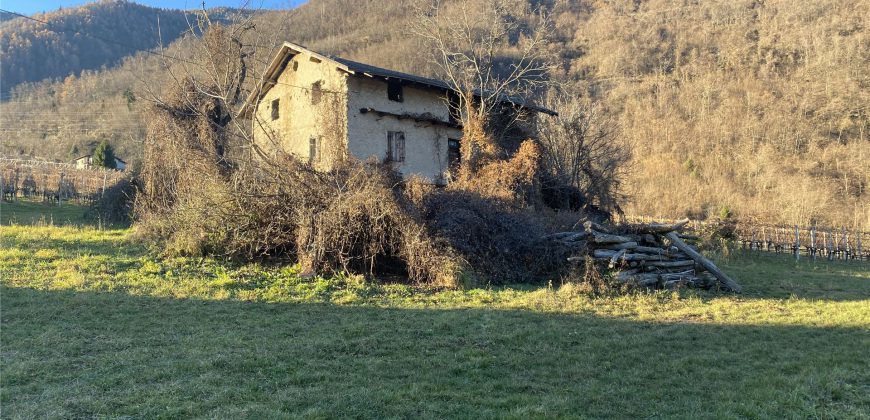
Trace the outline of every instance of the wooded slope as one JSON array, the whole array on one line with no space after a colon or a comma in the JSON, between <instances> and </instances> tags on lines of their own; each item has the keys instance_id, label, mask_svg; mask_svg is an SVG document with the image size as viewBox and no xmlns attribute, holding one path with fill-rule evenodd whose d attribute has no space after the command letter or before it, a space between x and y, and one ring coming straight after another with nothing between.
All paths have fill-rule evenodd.
<instances>
[{"instance_id":1,"label":"wooded slope","mask_svg":"<svg viewBox=\"0 0 870 420\"><path fill-rule=\"evenodd\" d=\"M636 158L626 188L633 199L625 211L638 214L703 217L725 215L783 223L822 223L870 229L870 76L870 3L841 0L728 0L693 3L673 0L629 1L556 1L548 9L554 16L556 41L551 48L560 65L559 79L573 84L577 95L595 98L607 115L617 121ZM126 90L142 93L141 80L157 85L164 65L155 57L126 58L118 68L89 73L63 83L44 83L18 87L13 104L1 105L4 128L16 120L29 129L5 135L2 153L43 153L52 158L66 159L74 145L80 149L106 135L119 143L119 153L136 155L141 100L132 103ZM436 75L406 27L413 17L412 0L367 1L313 0L292 12L268 12L259 17L258 30L323 51L389 68L427 75ZM169 51L184 56L184 43L176 43ZM66 132L63 124L46 125L44 121L68 121Z\"/></svg>"}]
</instances>

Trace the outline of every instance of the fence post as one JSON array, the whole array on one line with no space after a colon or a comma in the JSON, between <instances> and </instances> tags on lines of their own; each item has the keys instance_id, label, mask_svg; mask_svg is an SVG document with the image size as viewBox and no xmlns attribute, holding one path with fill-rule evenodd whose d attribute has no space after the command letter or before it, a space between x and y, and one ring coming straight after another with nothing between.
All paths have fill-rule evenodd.
<instances>
[{"instance_id":1,"label":"fence post","mask_svg":"<svg viewBox=\"0 0 870 420\"><path fill-rule=\"evenodd\" d=\"M795 236L794 251L796 260L800 260L800 242L799 229L797 224L794 228L795 232Z\"/></svg>"},{"instance_id":2,"label":"fence post","mask_svg":"<svg viewBox=\"0 0 870 420\"><path fill-rule=\"evenodd\" d=\"M811 226L810 235L810 252L813 259L814 261L816 258L816 234L815 225Z\"/></svg>"},{"instance_id":3,"label":"fence post","mask_svg":"<svg viewBox=\"0 0 870 420\"><path fill-rule=\"evenodd\" d=\"M827 251L827 257L829 261L834 259L833 258L833 233L831 229L828 229L827 236L827 245L826 243Z\"/></svg>"},{"instance_id":4,"label":"fence post","mask_svg":"<svg viewBox=\"0 0 870 420\"><path fill-rule=\"evenodd\" d=\"M858 232L856 236L857 236L857 253L858 259L859 261L863 259L862 240L862 236L863 236L861 232Z\"/></svg>"},{"instance_id":5,"label":"fence post","mask_svg":"<svg viewBox=\"0 0 870 420\"><path fill-rule=\"evenodd\" d=\"M851 250L851 245L849 242L849 236L848 231L846 231L843 227L844 231L843 236L845 243L845 258L846 260L850 260L852 255Z\"/></svg>"},{"instance_id":6,"label":"fence post","mask_svg":"<svg viewBox=\"0 0 870 420\"><path fill-rule=\"evenodd\" d=\"M65 177L65 173L61 172L59 177L58 186L58 206L60 206L62 202L65 197L64 181Z\"/></svg>"}]
</instances>

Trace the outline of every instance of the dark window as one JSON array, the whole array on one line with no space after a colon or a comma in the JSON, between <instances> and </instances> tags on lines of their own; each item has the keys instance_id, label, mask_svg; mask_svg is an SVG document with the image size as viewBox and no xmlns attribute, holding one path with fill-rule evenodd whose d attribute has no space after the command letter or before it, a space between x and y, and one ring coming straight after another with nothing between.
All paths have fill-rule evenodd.
<instances>
[{"instance_id":1,"label":"dark window","mask_svg":"<svg viewBox=\"0 0 870 420\"><path fill-rule=\"evenodd\" d=\"M322 81L319 81L312 84L311 93L311 104L315 105L319 104L322 98Z\"/></svg>"},{"instance_id":2,"label":"dark window","mask_svg":"<svg viewBox=\"0 0 870 420\"><path fill-rule=\"evenodd\" d=\"M274 99L271 103L271 119L276 121L279 117L279 99Z\"/></svg>"},{"instance_id":3,"label":"dark window","mask_svg":"<svg viewBox=\"0 0 870 420\"><path fill-rule=\"evenodd\" d=\"M448 166L451 171L455 171L459 166L461 162L461 155L460 146L461 144L459 139L448 139Z\"/></svg>"},{"instance_id":4,"label":"dark window","mask_svg":"<svg viewBox=\"0 0 870 420\"><path fill-rule=\"evenodd\" d=\"M400 81L396 80L389 80L387 85L388 95L388 100L399 102L403 102L403 87Z\"/></svg>"},{"instance_id":5,"label":"dark window","mask_svg":"<svg viewBox=\"0 0 870 420\"><path fill-rule=\"evenodd\" d=\"M405 139L404 132L394 131L388 131L387 136L387 149L386 160L389 162L404 162L405 158Z\"/></svg>"},{"instance_id":6,"label":"dark window","mask_svg":"<svg viewBox=\"0 0 870 420\"><path fill-rule=\"evenodd\" d=\"M309 140L309 165L319 161L318 146L317 138L311 137Z\"/></svg>"},{"instance_id":7,"label":"dark window","mask_svg":"<svg viewBox=\"0 0 870 420\"><path fill-rule=\"evenodd\" d=\"M293 71L297 71L298 69L298 65L299 65L298 61L296 61L294 60L292 64L292 69Z\"/></svg>"}]
</instances>

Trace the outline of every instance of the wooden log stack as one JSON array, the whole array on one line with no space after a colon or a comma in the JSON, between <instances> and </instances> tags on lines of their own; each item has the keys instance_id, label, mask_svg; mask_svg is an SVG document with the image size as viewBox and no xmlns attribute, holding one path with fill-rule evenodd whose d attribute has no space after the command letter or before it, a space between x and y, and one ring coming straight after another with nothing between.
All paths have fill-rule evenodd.
<instances>
[{"instance_id":1,"label":"wooden log stack","mask_svg":"<svg viewBox=\"0 0 870 420\"><path fill-rule=\"evenodd\" d=\"M651 223L630 225L612 228L589 222L584 223L584 230L579 232L567 232L550 235L547 239L559 241L572 248L579 251L579 255L569 256L568 261L586 261L589 257L603 271L610 271L614 280L627 285L639 287L674 289L682 287L713 288L739 293L742 289L736 282L716 267L714 263L701 255L695 246L699 237L679 233L690 220L686 219L673 224Z\"/></svg>"}]
</instances>

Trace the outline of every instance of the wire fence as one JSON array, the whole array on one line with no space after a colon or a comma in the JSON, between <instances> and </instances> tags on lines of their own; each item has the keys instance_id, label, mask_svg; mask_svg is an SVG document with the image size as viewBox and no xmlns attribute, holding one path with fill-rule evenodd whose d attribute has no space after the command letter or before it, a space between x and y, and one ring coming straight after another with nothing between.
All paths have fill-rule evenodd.
<instances>
[{"instance_id":1,"label":"wire fence","mask_svg":"<svg viewBox=\"0 0 870 420\"><path fill-rule=\"evenodd\" d=\"M847 261L845 260L870 261L870 232L839 227L805 226L794 225L788 226L736 220L727 222L733 224L734 242L743 249L754 251L792 254L796 259L805 258ZM721 225L721 221L709 221L691 220L687 226L689 230L696 232L706 231ZM666 222L676 222L672 219L643 216L628 216L626 221L648 223L652 221Z\"/></svg>"},{"instance_id":2,"label":"wire fence","mask_svg":"<svg viewBox=\"0 0 870 420\"><path fill-rule=\"evenodd\" d=\"M48 204L60 204L66 201L75 201L81 204L88 204L100 198L106 191L125 177L121 171L89 168L77 168L74 164L35 160L30 160L6 158L0 158L0 189L4 201L14 201L20 198L39 199Z\"/></svg>"}]
</instances>

